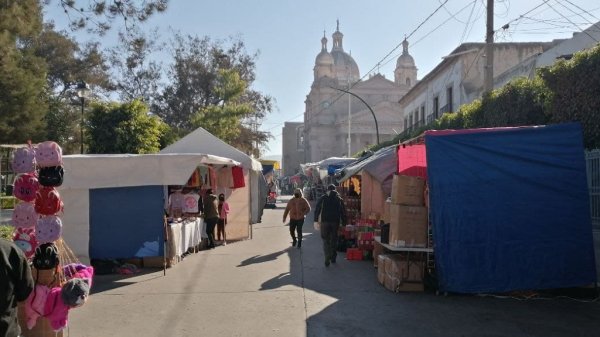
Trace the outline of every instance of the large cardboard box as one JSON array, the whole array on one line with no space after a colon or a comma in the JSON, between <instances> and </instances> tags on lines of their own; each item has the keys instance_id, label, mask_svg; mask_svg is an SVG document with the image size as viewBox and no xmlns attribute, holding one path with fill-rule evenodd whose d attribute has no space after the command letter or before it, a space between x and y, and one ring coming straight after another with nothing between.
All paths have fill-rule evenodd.
<instances>
[{"instance_id":1,"label":"large cardboard box","mask_svg":"<svg viewBox=\"0 0 600 337\"><path fill-rule=\"evenodd\" d=\"M382 245L378 242L374 240L373 247L373 253L374 267L380 269L385 269L384 263L385 259L385 255L382 255L384 250Z\"/></svg>"},{"instance_id":2,"label":"large cardboard box","mask_svg":"<svg viewBox=\"0 0 600 337\"><path fill-rule=\"evenodd\" d=\"M383 215L381 220L385 223L390 223L390 212L391 198L388 198L384 203L384 208Z\"/></svg>"},{"instance_id":3,"label":"large cardboard box","mask_svg":"<svg viewBox=\"0 0 600 337\"><path fill-rule=\"evenodd\" d=\"M400 281L399 279L388 274L385 274L384 279L384 287L389 290L395 292L397 291L399 284L400 286Z\"/></svg>"},{"instance_id":4,"label":"large cardboard box","mask_svg":"<svg viewBox=\"0 0 600 337\"><path fill-rule=\"evenodd\" d=\"M385 283L385 278L386 274L383 269L384 268L380 268L379 270L378 268L377 274L378 282L382 285L386 284Z\"/></svg>"},{"instance_id":5,"label":"large cardboard box","mask_svg":"<svg viewBox=\"0 0 600 337\"><path fill-rule=\"evenodd\" d=\"M394 174L392 182L391 200L392 204L399 204L411 206L424 206L424 192L425 182L423 178Z\"/></svg>"},{"instance_id":6,"label":"large cardboard box","mask_svg":"<svg viewBox=\"0 0 600 337\"><path fill-rule=\"evenodd\" d=\"M394 246L417 247L426 247L427 241L428 213L427 208L420 206L409 206L394 204L390 205L390 217L391 215L390 227L389 244Z\"/></svg>"},{"instance_id":7,"label":"large cardboard box","mask_svg":"<svg viewBox=\"0 0 600 337\"><path fill-rule=\"evenodd\" d=\"M385 271L389 274L399 279L403 282L421 282L423 279L424 270L423 269L424 264L422 260L418 259L414 255L407 261L406 254L396 255L391 261L390 269Z\"/></svg>"}]
</instances>

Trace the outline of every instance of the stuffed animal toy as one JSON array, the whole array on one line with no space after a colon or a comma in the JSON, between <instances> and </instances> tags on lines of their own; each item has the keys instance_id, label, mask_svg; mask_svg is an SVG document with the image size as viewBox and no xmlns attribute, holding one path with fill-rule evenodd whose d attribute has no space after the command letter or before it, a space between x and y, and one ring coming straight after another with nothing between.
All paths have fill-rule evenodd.
<instances>
[{"instance_id":1,"label":"stuffed animal toy","mask_svg":"<svg viewBox=\"0 0 600 337\"><path fill-rule=\"evenodd\" d=\"M89 295L90 289L89 279L73 278L65 283L62 288L61 297L64 303L71 308L83 306L82 305L86 302Z\"/></svg>"},{"instance_id":2,"label":"stuffed animal toy","mask_svg":"<svg viewBox=\"0 0 600 337\"><path fill-rule=\"evenodd\" d=\"M77 264L74 263L63 266L63 273L67 279L71 279L78 278L88 280L88 284L91 289L92 286L92 280L94 273L94 269L92 266L88 266L81 264Z\"/></svg>"},{"instance_id":3,"label":"stuffed animal toy","mask_svg":"<svg viewBox=\"0 0 600 337\"><path fill-rule=\"evenodd\" d=\"M63 164L62 159L62 150L60 146L56 142L50 141L39 143L35 151L35 156L38 166L40 167L59 166Z\"/></svg>"},{"instance_id":4,"label":"stuffed animal toy","mask_svg":"<svg viewBox=\"0 0 600 337\"><path fill-rule=\"evenodd\" d=\"M30 228L34 227L37 223L39 216L35 210L34 204L27 202L19 202L15 207L12 216L12 225L15 227Z\"/></svg>"},{"instance_id":5,"label":"stuffed animal toy","mask_svg":"<svg viewBox=\"0 0 600 337\"><path fill-rule=\"evenodd\" d=\"M35 198L35 209L37 213L44 215L53 215L58 213L63 210L63 203L57 190L53 187L49 187L43 186L37 192Z\"/></svg>"},{"instance_id":6,"label":"stuffed animal toy","mask_svg":"<svg viewBox=\"0 0 600 337\"><path fill-rule=\"evenodd\" d=\"M37 241L35 237L35 228L24 228L20 227L15 230L13 238L13 241L24 253L28 260L35 254L36 249L38 245Z\"/></svg>"},{"instance_id":7,"label":"stuffed animal toy","mask_svg":"<svg viewBox=\"0 0 600 337\"><path fill-rule=\"evenodd\" d=\"M27 202L31 202L36 199L36 195L40 187L38 179L35 174L31 173L24 173L20 174L15 178L13 192L14 196L18 199Z\"/></svg>"},{"instance_id":8,"label":"stuffed animal toy","mask_svg":"<svg viewBox=\"0 0 600 337\"><path fill-rule=\"evenodd\" d=\"M83 305L89 295L89 285L85 279L71 279L64 284L62 288L58 287L52 288L47 298L44 309L45 316L48 320L52 329L57 332L65 328L68 322L68 313L71 308Z\"/></svg>"},{"instance_id":9,"label":"stuffed animal toy","mask_svg":"<svg viewBox=\"0 0 600 337\"><path fill-rule=\"evenodd\" d=\"M18 173L29 173L34 172L36 167L35 150L31 147L25 147L17 149L13 153L12 161L11 165L13 172Z\"/></svg>"},{"instance_id":10,"label":"stuffed animal toy","mask_svg":"<svg viewBox=\"0 0 600 337\"><path fill-rule=\"evenodd\" d=\"M37 322L37 318L44 315L45 306L50 289L48 286L37 284L27 299L24 306L24 310L27 322L27 328L31 330L35 326Z\"/></svg>"},{"instance_id":11,"label":"stuffed animal toy","mask_svg":"<svg viewBox=\"0 0 600 337\"><path fill-rule=\"evenodd\" d=\"M46 243L53 242L59 239L62 233L62 222L60 218L56 216L52 215L53 216L46 216L39 219L36 225L36 238L39 243Z\"/></svg>"}]
</instances>

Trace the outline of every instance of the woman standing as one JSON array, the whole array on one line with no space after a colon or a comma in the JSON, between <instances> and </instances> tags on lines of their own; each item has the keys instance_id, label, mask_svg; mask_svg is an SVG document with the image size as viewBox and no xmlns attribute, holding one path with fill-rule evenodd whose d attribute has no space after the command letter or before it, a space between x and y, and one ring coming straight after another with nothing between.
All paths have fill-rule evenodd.
<instances>
[{"instance_id":1,"label":"woman standing","mask_svg":"<svg viewBox=\"0 0 600 337\"><path fill-rule=\"evenodd\" d=\"M218 209L219 219L217 225L217 240L221 241L221 238L223 238L223 245L226 245L226 239L225 226L227 223L227 216L230 210L229 208L229 204L225 201L225 197L223 193L220 193L218 199Z\"/></svg>"},{"instance_id":2,"label":"woman standing","mask_svg":"<svg viewBox=\"0 0 600 337\"><path fill-rule=\"evenodd\" d=\"M204 210L204 220L206 224L206 233L208 237L209 243L209 248L215 248L214 233L214 228L218 221L219 217L216 200L218 198L212 193L212 189L207 189L205 197L203 198Z\"/></svg>"}]
</instances>

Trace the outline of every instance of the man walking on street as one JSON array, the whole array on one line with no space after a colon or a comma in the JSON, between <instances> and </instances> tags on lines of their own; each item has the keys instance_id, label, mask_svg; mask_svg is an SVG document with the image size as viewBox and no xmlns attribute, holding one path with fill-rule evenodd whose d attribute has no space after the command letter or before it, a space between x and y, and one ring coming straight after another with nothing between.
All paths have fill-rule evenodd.
<instances>
[{"instance_id":1,"label":"man walking on street","mask_svg":"<svg viewBox=\"0 0 600 337\"><path fill-rule=\"evenodd\" d=\"M338 230L340 223L345 226L347 222L345 208L343 201L336 190L335 185L332 184L327 187L327 193L318 200L315 208L314 219L320 222L320 228L325 258L325 266L328 267L332 263L336 263L337 249Z\"/></svg>"},{"instance_id":2,"label":"man walking on street","mask_svg":"<svg viewBox=\"0 0 600 337\"><path fill-rule=\"evenodd\" d=\"M285 223L288 214L289 212L290 218L290 234L293 241L291 246L297 246L300 250L302 243L302 229L304 222L305 215L309 213L311 209L309 204L307 200L303 197L302 192L299 188L296 188L294 192L294 197L288 202L283 215L283 222ZM296 239L295 233L297 230L298 239Z\"/></svg>"}]
</instances>

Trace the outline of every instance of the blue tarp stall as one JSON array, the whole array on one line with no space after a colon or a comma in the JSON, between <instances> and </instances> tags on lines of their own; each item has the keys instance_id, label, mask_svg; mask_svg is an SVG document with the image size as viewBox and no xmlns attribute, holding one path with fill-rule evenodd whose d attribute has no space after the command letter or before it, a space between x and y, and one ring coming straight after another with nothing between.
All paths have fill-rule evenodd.
<instances>
[{"instance_id":1,"label":"blue tarp stall","mask_svg":"<svg viewBox=\"0 0 600 337\"><path fill-rule=\"evenodd\" d=\"M574 123L539 127L447 131L426 133L425 137L430 195L430 214L433 227L436 267L440 290L463 293L505 292L517 290L565 288L593 284L596 280L592 233L581 126Z\"/></svg>"},{"instance_id":2,"label":"blue tarp stall","mask_svg":"<svg viewBox=\"0 0 600 337\"><path fill-rule=\"evenodd\" d=\"M196 167L206 165L222 165L233 166L241 164L231 159L204 154L150 154L144 155L117 154L113 155L74 155L64 156L63 160L66 174L63 183L59 188L65 211L61 216L63 223L63 237L77 259L88 264L90 259L125 258L163 255L164 233L165 185L184 185Z\"/></svg>"}]
</instances>

